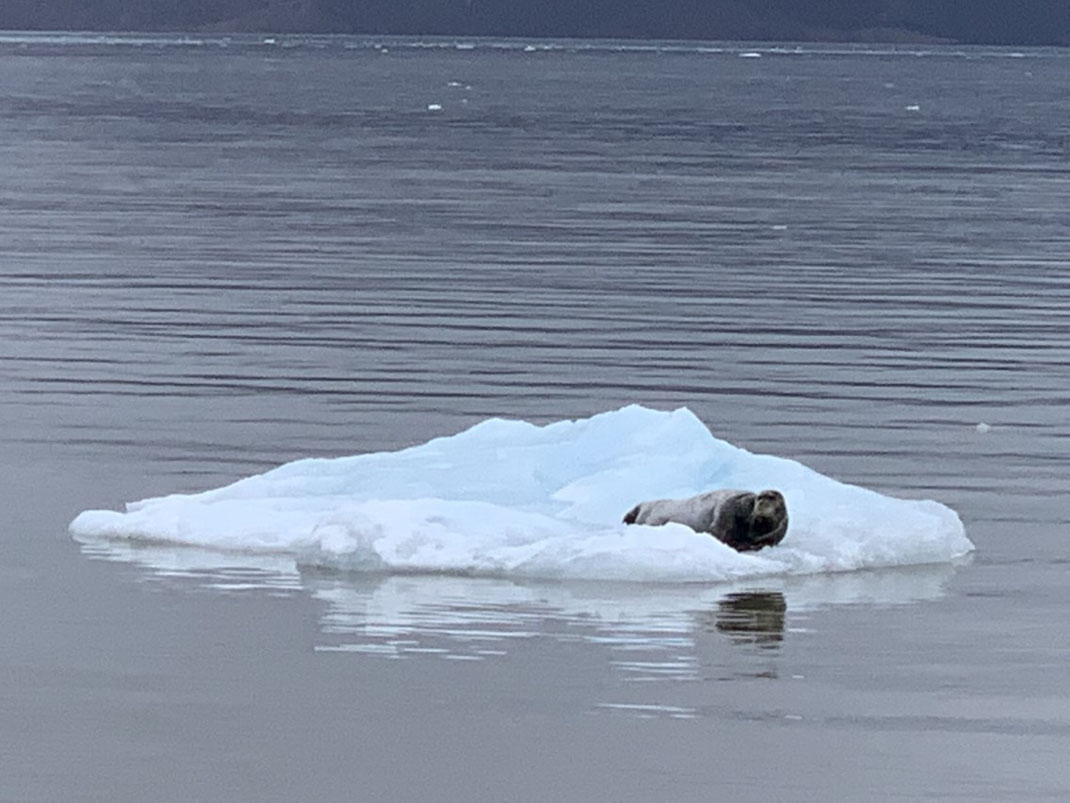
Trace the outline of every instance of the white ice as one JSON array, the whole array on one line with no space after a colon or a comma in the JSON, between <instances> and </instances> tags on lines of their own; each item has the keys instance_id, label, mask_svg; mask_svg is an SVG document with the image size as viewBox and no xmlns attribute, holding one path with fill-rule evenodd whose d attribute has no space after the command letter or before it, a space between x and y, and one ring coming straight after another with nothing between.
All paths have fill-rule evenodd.
<instances>
[{"instance_id":1,"label":"white ice","mask_svg":"<svg viewBox=\"0 0 1070 803\"><path fill-rule=\"evenodd\" d=\"M70 524L77 540L120 539L179 544L250 554L285 554L304 564L361 572L425 572L520 577L606 579L644 581L728 581L757 576L804 574L951 561L973 550L956 513L937 502L896 499L828 478L795 461L751 453L716 438L686 407L669 413L631 406L589 418L540 426L521 421L490 419L458 434L404 450L332 459L303 459L215 490L149 499L127 505L125 512L85 511ZM777 488L785 495L791 519L787 537L778 547L741 555L712 538L676 524L654 527L622 525L622 514L640 500L687 496L718 487L749 489Z\"/></svg>"}]
</instances>

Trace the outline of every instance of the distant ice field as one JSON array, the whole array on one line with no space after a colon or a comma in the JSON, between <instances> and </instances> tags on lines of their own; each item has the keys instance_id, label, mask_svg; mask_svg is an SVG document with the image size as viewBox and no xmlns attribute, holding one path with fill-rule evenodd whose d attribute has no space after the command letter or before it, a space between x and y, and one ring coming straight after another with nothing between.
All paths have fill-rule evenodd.
<instances>
[{"instance_id":1,"label":"distant ice field","mask_svg":"<svg viewBox=\"0 0 1070 803\"><path fill-rule=\"evenodd\" d=\"M634 405L584 419L538 426L520 420L489 419L461 433L407 449L330 459L304 459L205 493L159 497L128 504L125 511L83 511L69 526L77 541L126 540L180 544L218 551L291 556L298 564L356 572L414 573L671 582L728 581L757 576L806 574L953 561L974 549L956 513L938 502L895 499L824 476L793 460L751 453L719 439L686 407L666 413ZM788 535L779 547L742 555L710 537L676 524L657 527L623 525L622 514L640 500L691 495L715 488L778 489L786 496L790 519Z\"/></svg>"},{"instance_id":2,"label":"distant ice field","mask_svg":"<svg viewBox=\"0 0 1070 803\"><path fill-rule=\"evenodd\" d=\"M421 37L378 35L300 34L270 35L243 33L194 34L169 32L13 31L0 31L0 48L51 47L108 49L127 48L155 50L181 48L288 50L292 51L353 50L400 51L432 50L475 51L504 51L535 55L560 52L583 53L625 53L694 54L757 57L811 57L816 56L904 58L928 57L962 59L995 58L1037 59L1065 57L1058 47L1020 49L1006 46L969 46L941 45L807 42L789 43L685 40L585 39L562 38L429 36Z\"/></svg>"}]
</instances>

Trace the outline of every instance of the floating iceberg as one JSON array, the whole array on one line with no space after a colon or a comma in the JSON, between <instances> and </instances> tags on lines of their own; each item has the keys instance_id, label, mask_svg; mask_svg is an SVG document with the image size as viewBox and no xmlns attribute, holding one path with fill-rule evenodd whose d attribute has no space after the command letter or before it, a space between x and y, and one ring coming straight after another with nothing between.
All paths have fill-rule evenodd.
<instances>
[{"instance_id":1,"label":"floating iceberg","mask_svg":"<svg viewBox=\"0 0 1070 803\"><path fill-rule=\"evenodd\" d=\"M952 561L973 549L955 512L937 502L899 500L828 478L795 461L750 453L718 439L686 407L669 413L631 406L585 419L538 426L522 421L490 419L458 434L403 450L332 459L304 459L202 494L163 496L128 504L125 511L85 511L70 524L71 534L81 542L120 539L188 545L217 551L291 556L298 564L359 572L418 572L538 578L570 578L678 582L738 580L758 576L803 574ZM711 537L675 524L658 527L622 525L622 514L643 499L687 496L718 487L781 490L787 501L791 523L783 544L757 553L740 554Z\"/></svg>"}]
</instances>

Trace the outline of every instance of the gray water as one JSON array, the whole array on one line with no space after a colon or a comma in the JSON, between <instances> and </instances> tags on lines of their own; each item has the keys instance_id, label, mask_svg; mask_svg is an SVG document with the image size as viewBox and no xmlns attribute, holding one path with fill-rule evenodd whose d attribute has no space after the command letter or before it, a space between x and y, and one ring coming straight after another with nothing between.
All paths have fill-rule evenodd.
<instances>
[{"instance_id":1,"label":"gray water","mask_svg":"<svg viewBox=\"0 0 1070 803\"><path fill-rule=\"evenodd\" d=\"M1067 462L1070 439L1070 55L1060 50L702 47L669 43L475 42L0 35L0 558L0 800L591 800L1064 799L1070 795L1070 713ZM123 545L80 549L65 532L79 510L219 485L292 459L400 448L499 415L545 422L633 403L693 409L718 436L896 496L938 499L958 510L978 551L967 564L711 587L509 582L445 577L364 578L299 572L286 560Z\"/></svg>"}]
</instances>

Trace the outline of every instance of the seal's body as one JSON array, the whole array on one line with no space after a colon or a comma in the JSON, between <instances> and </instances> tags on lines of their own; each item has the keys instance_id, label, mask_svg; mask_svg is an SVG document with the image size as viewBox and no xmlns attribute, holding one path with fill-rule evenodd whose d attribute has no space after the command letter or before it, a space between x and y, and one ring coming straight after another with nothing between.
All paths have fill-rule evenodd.
<instances>
[{"instance_id":1,"label":"seal's body","mask_svg":"<svg viewBox=\"0 0 1070 803\"><path fill-rule=\"evenodd\" d=\"M783 495L774 490L765 490L758 493L736 490L716 490L685 499L664 499L640 503L626 514L623 521L627 524L662 525L670 522L684 524L697 532L708 533L738 551L753 551L778 544L785 536L788 524L788 515Z\"/></svg>"}]
</instances>

